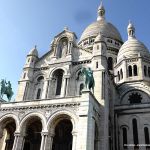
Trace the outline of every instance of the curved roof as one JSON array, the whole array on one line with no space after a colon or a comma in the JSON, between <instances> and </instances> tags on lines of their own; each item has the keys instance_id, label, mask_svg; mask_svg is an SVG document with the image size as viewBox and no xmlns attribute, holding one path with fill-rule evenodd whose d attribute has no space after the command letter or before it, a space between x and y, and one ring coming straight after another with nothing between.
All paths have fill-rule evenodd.
<instances>
[{"instance_id":1,"label":"curved roof","mask_svg":"<svg viewBox=\"0 0 150 150\"><path fill-rule=\"evenodd\" d=\"M129 38L122 46L119 51L117 59L117 62L121 61L124 57L127 58L139 55L140 54L141 56L145 56L149 57L150 55L150 54L146 46L141 42L135 38Z\"/></svg>"},{"instance_id":2,"label":"curved roof","mask_svg":"<svg viewBox=\"0 0 150 150\"><path fill-rule=\"evenodd\" d=\"M34 56L38 57L38 52L35 46L34 48L30 50L29 55L34 55Z\"/></svg>"},{"instance_id":3,"label":"curved roof","mask_svg":"<svg viewBox=\"0 0 150 150\"><path fill-rule=\"evenodd\" d=\"M109 23L102 19L103 20L99 20L89 25L84 31L81 36L80 41L81 41L89 37L94 37L98 36L99 33L102 33L103 36L110 38L115 39L119 41L123 41L122 40L121 36L119 32L116 28L115 26L110 23Z\"/></svg>"}]
</instances>

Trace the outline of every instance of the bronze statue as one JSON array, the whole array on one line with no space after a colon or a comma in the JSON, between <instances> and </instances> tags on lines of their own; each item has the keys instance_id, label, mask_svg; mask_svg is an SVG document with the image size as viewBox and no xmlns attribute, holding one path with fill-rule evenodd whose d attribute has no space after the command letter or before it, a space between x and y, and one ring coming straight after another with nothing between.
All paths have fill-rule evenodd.
<instances>
[{"instance_id":1,"label":"bronze statue","mask_svg":"<svg viewBox=\"0 0 150 150\"><path fill-rule=\"evenodd\" d=\"M13 93L10 81L6 82L6 80L2 79L0 83L1 88L0 91L1 98L3 98L4 94L7 96L9 103L11 99L14 93Z\"/></svg>"},{"instance_id":2,"label":"bronze statue","mask_svg":"<svg viewBox=\"0 0 150 150\"><path fill-rule=\"evenodd\" d=\"M94 88L95 84L93 74L93 70L92 72L91 68L82 68L81 71L85 78L85 87L90 90L92 88L94 94Z\"/></svg>"}]
</instances>

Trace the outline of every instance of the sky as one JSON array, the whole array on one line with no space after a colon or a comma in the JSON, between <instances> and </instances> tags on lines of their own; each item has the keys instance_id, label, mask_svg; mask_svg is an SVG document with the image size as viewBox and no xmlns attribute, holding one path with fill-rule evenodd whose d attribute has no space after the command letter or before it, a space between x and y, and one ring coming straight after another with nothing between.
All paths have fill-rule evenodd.
<instances>
[{"instance_id":1,"label":"sky","mask_svg":"<svg viewBox=\"0 0 150 150\"><path fill-rule=\"evenodd\" d=\"M18 81L21 75L22 71L26 58L26 56L32 48L36 45L39 53L40 57L49 51L51 42L54 37L62 31L63 31L64 27L68 27L71 31L75 32L79 40L82 33L87 26L96 20L97 16L97 9L100 4L100 0L0 0L0 79L5 79L11 81L14 94L13 99L15 98L18 86ZM146 45L150 50L150 6L150 0L103 0L103 4L105 8L106 12L106 20L116 26L125 42L127 39L127 26L130 19L135 26L136 30L136 37Z\"/></svg>"}]
</instances>

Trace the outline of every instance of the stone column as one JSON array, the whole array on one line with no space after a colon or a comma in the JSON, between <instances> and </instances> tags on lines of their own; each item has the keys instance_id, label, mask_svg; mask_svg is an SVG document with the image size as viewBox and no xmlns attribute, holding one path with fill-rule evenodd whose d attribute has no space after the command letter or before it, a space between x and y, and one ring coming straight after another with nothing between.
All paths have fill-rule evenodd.
<instances>
[{"instance_id":1,"label":"stone column","mask_svg":"<svg viewBox=\"0 0 150 150\"><path fill-rule=\"evenodd\" d=\"M47 137L45 141L45 146L43 150L52 150L53 139L54 135L55 135L53 131L51 132L47 135Z\"/></svg>"},{"instance_id":2,"label":"stone column","mask_svg":"<svg viewBox=\"0 0 150 150\"><path fill-rule=\"evenodd\" d=\"M43 87L42 98L42 99L46 99L47 97L47 91L48 85L48 81L47 79L44 83Z\"/></svg>"},{"instance_id":3,"label":"stone column","mask_svg":"<svg viewBox=\"0 0 150 150\"><path fill-rule=\"evenodd\" d=\"M42 138L41 143L40 150L45 150L46 142L48 136L48 132L42 132L41 134Z\"/></svg>"},{"instance_id":4,"label":"stone column","mask_svg":"<svg viewBox=\"0 0 150 150\"><path fill-rule=\"evenodd\" d=\"M24 141L24 136L19 133L15 133L14 135L15 137L14 141L13 148L12 150L22 150L23 149Z\"/></svg>"},{"instance_id":5,"label":"stone column","mask_svg":"<svg viewBox=\"0 0 150 150\"><path fill-rule=\"evenodd\" d=\"M61 97L65 97L66 91L66 86L67 78L65 77L64 76L62 86Z\"/></svg>"},{"instance_id":6,"label":"stone column","mask_svg":"<svg viewBox=\"0 0 150 150\"><path fill-rule=\"evenodd\" d=\"M77 137L77 133L78 132L74 131L72 133L73 138L72 145L72 150L76 150L76 145Z\"/></svg>"}]
</instances>

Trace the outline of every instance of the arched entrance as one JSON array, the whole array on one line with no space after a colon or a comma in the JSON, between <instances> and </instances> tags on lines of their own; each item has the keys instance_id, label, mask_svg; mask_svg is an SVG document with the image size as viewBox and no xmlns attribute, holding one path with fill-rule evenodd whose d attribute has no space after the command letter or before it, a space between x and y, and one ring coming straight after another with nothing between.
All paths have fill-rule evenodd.
<instances>
[{"instance_id":1,"label":"arched entrance","mask_svg":"<svg viewBox=\"0 0 150 150\"><path fill-rule=\"evenodd\" d=\"M56 126L55 129L55 135L53 141L52 150L72 150L72 129L73 127L71 121L68 119L64 119L60 121L59 121Z\"/></svg>"},{"instance_id":2,"label":"arched entrance","mask_svg":"<svg viewBox=\"0 0 150 150\"><path fill-rule=\"evenodd\" d=\"M42 122L41 124L40 118L34 117L36 118L32 117L34 118L29 118L31 119L27 122L25 132L25 139L24 146L23 150L40 150L41 140Z\"/></svg>"},{"instance_id":3,"label":"arched entrance","mask_svg":"<svg viewBox=\"0 0 150 150\"><path fill-rule=\"evenodd\" d=\"M9 117L5 119L4 119L2 123L0 123L1 132L0 143L0 150L12 150L14 141L14 133L16 129L16 124L14 119Z\"/></svg>"}]
</instances>

